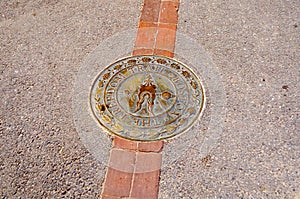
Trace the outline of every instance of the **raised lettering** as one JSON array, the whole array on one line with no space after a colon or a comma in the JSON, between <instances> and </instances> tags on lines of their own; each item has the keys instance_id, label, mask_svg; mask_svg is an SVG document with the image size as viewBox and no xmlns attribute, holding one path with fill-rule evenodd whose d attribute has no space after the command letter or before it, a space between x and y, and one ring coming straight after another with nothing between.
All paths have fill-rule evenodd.
<instances>
[{"instance_id":1,"label":"raised lettering","mask_svg":"<svg viewBox=\"0 0 300 199\"><path fill-rule=\"evenodd\" d=\"M137 68L138 71L144 71L144 66L140 65L138 65Z\"/></svg>"},{"instance_id":2,"label":"raised lettering","mask_svg":"<svg viewBox=\"0 0 300 199\"><path fill-rule=\"evenodd\" d=\"M148 119L135 119L135 124L138 126L151 126L151 122L150 118L146 118Z\"/></svg>"}]
</instances>

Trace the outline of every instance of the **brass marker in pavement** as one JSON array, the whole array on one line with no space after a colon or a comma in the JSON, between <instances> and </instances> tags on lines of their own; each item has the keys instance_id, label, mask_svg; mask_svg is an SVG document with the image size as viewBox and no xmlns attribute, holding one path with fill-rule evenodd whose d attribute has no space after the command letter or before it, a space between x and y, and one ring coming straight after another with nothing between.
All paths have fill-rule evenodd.
<instances>
[{"instance_id":1,"label":"brass marker in pavement","mask_svg":"<svg viewBox=\"0 0 300 199\"><path fill-rule=\"evenodd\" d=\"M108 66L98 74L91 89L90 98L90 106L95 117L104 128L115 135L114 140L102 193L102 199L125 198L154 199L158 197L158 191L160 171L162 160L161 152L164 139L172 137L185 131L198 119L204 105L204 92L201 83L195 73L187 66L173 59L178 16L179 0L145 0L141 15L132 57L123 58Z\"/></svg>"},{"instance_id":2,"label":"brass marker in pavement","mask_svg":"<svg viewBox=\"0 0 300 199\"><path fill-rule=\"evenodd\" d=\"M112 64L100 73L93 85L90 102L94 114L100 123L109 131L116 135L127 139L139 141L152 141L165 139L176 135L182 132L192 125L199 116L203 106L203 90L200 81L193 71L186 66L170 58L158 56L147 56L137 56L125 58Z\"/></svg>"}]
</instances>

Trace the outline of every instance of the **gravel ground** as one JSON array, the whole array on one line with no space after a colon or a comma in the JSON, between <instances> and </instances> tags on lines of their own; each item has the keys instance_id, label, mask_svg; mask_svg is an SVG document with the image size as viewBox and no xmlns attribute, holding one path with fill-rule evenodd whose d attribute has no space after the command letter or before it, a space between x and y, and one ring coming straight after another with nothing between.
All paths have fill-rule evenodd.
<instances>
[{"instance_id":1,"label":"gravel ground","mask_svg":"<svg viewBox=\"0 0 300 199\"><path fill-rule=\"evenodd\" d=\"M239 1L235 0L224 1L214 0L183 0L180 7L178 31L195 39L210 55L221 75L227 99L225 125L218 141L208 155L204 158L199 158L197 148L191 149L174 162L164 166L162 171L159 198L169 199L190 198L300 198L300 135L299 120L300 60L299 52L300 40L300 5L299 1L276 0L272 1L260 0ZM117 33L137 26L142 1L126 0L109 1L47 0L32 1L0 0L0 86L1 90L0 135L0 198L99 198L105 170L92 156L81 142L74 126L72 112L72 101L73 85L82 62L103 40Z\"/></svg>"},{"instance_id":2,"label":"gravel ground","mask_svg":"<svg viewBox=\"0 0 300 199\"><path fill-rule=\"evenodd\" d=\"M84 59L101 41L114 34L127 28L137 26L141 2L132 0L112 1L1 1L0 6L0 53L1 109L0 126L1 135L0 142L0 198L100 198L102 177L105 172L104 168L99 168L97 163L81 142L74 126L72 115L72 96L74 82L80 65Z\"/></svg>"},{"instance_id":3,"label":"gravel ground","mask_svg":"<svg viewBox=\"0 0 300 199\"><path fill-rule=\"evenodd\" d=\"M210 55L221 73L227 99L225 127L221 136L215 147L206 158L198 159L197 150L190 150L178 160L162 171L160 198L300 198L300 120L299 116L300 112L299 94L300 88L300 58L299 54L300 36L300 20L300 1L268 1L262 0L238 1L234 0L226 1L213 0L209 1L186 0L181 3L180 9L178 30L195 38Z\"/></svg>"}]
</instances>

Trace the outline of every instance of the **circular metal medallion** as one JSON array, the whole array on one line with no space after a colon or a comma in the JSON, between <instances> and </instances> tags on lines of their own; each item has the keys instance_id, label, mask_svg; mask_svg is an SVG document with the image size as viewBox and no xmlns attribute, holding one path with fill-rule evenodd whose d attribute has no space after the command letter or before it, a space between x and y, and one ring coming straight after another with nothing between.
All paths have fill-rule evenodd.
<instances>
[{"instance_id":1,"label":"circular metal medallion","mask_svg":"<svg viewBox=\"0 0 300 199\"><path fill-rule=\"evenodd\" d=\"M90 103L93 113L101 125L111 132L121 137L133 140L146 141L160 140L174 136L184 131L192 125L198 118L203 108L204 100L204 92L200 81L194 72L186 66L179 62L170 58L159 56L152 56L137 56L125 58L110 65L99 74L93 84L90 97Z\"/></svg>"}]
</instances>

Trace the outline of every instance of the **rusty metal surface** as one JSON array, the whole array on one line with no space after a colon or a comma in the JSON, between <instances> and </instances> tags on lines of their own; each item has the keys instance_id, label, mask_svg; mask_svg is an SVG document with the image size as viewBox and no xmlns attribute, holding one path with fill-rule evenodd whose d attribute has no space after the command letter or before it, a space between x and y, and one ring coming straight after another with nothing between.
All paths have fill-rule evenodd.
<instances>
[{"instance_id":1,"label":"rusty metal surface","mask_svg":"<svg viewBox=\"0 0 300 199\"><path fill-rule=\"evenodd\" d=\"M117 135L131 140L150 141L169 138L174 136L188 129L198 118L203 108L204 100L204 92L200 80L192 70L183 64L175 60L166 57L156 56L135 56L122 59L112 64L105 69L98 75L91 88L90 103L92 111L94 115L102 126L110 132Z\"/></svg>"}]
</instances>

